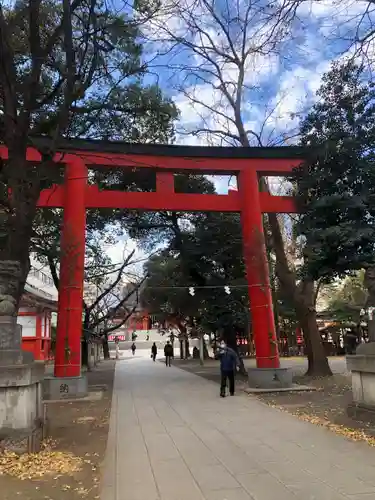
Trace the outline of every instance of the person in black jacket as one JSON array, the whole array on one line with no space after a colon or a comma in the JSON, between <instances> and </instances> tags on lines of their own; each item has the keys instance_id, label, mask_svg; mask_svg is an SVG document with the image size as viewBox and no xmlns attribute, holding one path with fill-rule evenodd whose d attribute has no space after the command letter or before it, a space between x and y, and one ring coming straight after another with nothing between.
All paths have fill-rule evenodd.
<instances>
[{"instance_id":1,"label":"person in black jacket","mask_svg":"<svg viewBox=\"0 0 375 500\"><path fill-rule=\"evenodd\" d=\"M170 342L171 341L167 341L167 343L165 346L164 351L166 366L171 366L171 360L173 357L173 347Z\"/></svg>"},{"instance_id":2,"label":"person in black jacket","mask_svg":"<svg viewBox=\"0 0 375 500\"><path fill-rule=\"evenodd\" d=\"M157 347L155 342L154 342L151 348L151 356L154 362L155 362L157 354Z\"/></svg>"},{"instance_id":3,"label":"person in black jacket","mask_svg":"<svg viewBox=\"0 0 375 500\"><path fill-rule=\"evenodd\" d=\"M236 352L225 344L223 341L220 345L218 356L220 360L221 379L220 394L221 397L225 397L226 393L227 379L229 382L229 391L231 396L234 396L235 390L235 374L238 363L239 365L239 360Z\"/></svg>"}]
</instances>

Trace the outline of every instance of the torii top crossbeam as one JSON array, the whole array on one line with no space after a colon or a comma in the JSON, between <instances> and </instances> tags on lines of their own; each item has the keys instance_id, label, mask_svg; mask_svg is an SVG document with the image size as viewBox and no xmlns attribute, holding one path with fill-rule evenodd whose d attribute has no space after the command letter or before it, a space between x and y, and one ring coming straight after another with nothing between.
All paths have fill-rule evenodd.
<instances>
[{"instance_id":1,"label":"torii top crossbeam","mask_svg":"<svg viewBox=\"0 0 375 500\"><path fill-rule=\"evenodd\" d=\"M96 185L87 185L85 196L85 208L108 208L149 210L206 211L239 212L241 208L238 193L232 192L228 195L188 194L174 192L173 173L192 173L229 175L238 176L242 171L252 172L259 176L289 176L301 163L305 150L299 147L251 147L247 148L136 144L90 140L68 140L60 142L54 161L61 163L70 163L78 158L89 168L123 168L152 169L156 174L156 192L131 192L99 190ZM261 209L262 213L292 213L297 211L293 197L272 195L261 192L260 197ZM64 186L60 185L43 191L40 196L39 207L60 208L64 207ZM30 161L37 162L41 160L41 155L36 149L30 148L27 153L27 157ZM37 138L33 141L39 150L48 149L49 139ZM0 145L0 154L3 159L7 159L7 149Z\"/></svg>"}]
</instances>

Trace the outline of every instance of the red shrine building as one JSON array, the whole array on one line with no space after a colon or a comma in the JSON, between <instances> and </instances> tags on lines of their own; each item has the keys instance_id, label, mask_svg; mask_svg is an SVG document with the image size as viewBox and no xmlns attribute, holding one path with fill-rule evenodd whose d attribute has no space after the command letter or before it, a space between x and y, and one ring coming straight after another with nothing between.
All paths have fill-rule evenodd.
<instances>
[{"instance_id":1,"label":"red shrine building","mask_svg":"<svg viewBox=\"0 0 375 500\"><path fill-rule=\"evenodd\" d=\"M147 340L147 336L148 332L152 329L151 320L147 312L141 310L136 312L133 312L129 318L123 324L124 316L128 312L126 311L120 310L112 320L113 325L119 325L118 329L114 333L109 335L108 340L113 341L117 337L122 341L132 341L132 335L136 334L138 340Z\"/></svg>"},{"instance_id":2,"label":"red shrine building","mask_svg":"<svg viewBox=\"0 0 375 500\"><path fill-rule=\"evenodd\" d=\"M109 336L109 340L112 341L116 337L123 341L128 341L132 340L132 335L136 333L138 340L147 340L147 332L152 329L153 321L149 314L141 306L138 301L140 290L136 290L130 296L128 300L124 303L123 307L116 311L111 322L120 326L115 333ZM135 285L129 283L124 286L122 293L123 297L126 296L133 291ZM132 311L130 316L124 323L124 318Z\"/></svg>"},{"instance_id":3,"label":"red shrine building","mask_svg":"<svg viewBox=\"0 0 375 500\"><path fill-rule=\"evenodd\" d=\"M52 327L56 326L57 314L57 292L52 279L42 265L32 260L31 268L28 276L20 306L18 315L17 322L22 328L22 349L33 353L35 360L44 361L51 359Z\"/></svg>"}]
</instances>

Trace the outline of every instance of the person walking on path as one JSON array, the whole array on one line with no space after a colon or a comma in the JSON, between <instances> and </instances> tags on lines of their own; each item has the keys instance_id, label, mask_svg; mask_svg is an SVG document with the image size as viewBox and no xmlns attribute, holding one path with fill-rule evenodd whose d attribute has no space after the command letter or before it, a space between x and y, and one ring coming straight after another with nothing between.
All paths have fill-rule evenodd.
<instances>
[{"instance_id":1,"label":"person walking on path","mask_svg":"<svg viewBox=\"0 0 375 500\"><path fill-rule=\"evenodd\" d=\"M151 356L154 362L155 362L157 354L157 347L155 342L154 342L151 348Z\"/></svg>"},{"instance_id":2,"label":"person walking on path","mask_svg":"<svg viewBox=\"0 0 375 500\"><path fill-rule=\"evenodd\" d=\"M235 392L235 374L236 368L239 363L238 357L236 352L232 349L227 346L224 341L220 343L219 355L220 363L221 377L220 396L225 398L226 394L227 379L229 382L229 391L231 396L233 396Z\"/></svg>"},{"instance_id":3,"label":"person walking on path","mask_svg":"<svg viewBox=\"0 0 375 500\"><path fill-rule=\"evenodd\" d=\"M131 347L132 352L133 356L135 355L136 347L135 343L133 342L132 346Z\"/></svg>"},{"instance_id":4,"label":"person walking on path","mask_svg":"<svg viewBox=\"0 0 375 500\"><path fill-rule=\"evenodd\" d=\"M115 343L116 357L117 361L119 359L120 355L119 339L116 335L115 339Z\"/></svg>"},{"instance_id":5,"label":"person walking on path","mask_svg":"<svg viewBox=\"0 0 375 500\"><path fill-rule=\"evenodd\" d=\"M166 366L171 366L171 360L173 357L173 347L170 342L171 341L167 341L167 343L165 346L164 351Z\"/></svg>"}]
</instances>

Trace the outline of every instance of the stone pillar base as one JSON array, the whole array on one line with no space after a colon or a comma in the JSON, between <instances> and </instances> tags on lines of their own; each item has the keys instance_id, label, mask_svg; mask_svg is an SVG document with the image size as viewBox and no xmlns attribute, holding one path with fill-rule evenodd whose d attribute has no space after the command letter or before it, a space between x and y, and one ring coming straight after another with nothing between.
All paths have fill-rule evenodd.
<instances>
[{"instance_id":1,"label":"stone pillar base","mask_svg":"<svg viewBox=\"0 0 375 500\"><path fill-rule=\"evenodd\" d=\"M375 410L375 343L371 342L371 343L360 345L361 349L357 349L357 355L349 355L346 357L347 367L352 373L352 385L353 403L357 406L369 410Z\"/></svg>"},{"instance_id":2,"label":"stone pillar base","mask_svg":"<svg viewBox=\"0 0 375 500\"><path fill-rule=\"evenodd\" d=\"M247 370L248 374L248 379L249 387L253 388L270 389L287 388L292 387L293 383L293 375L291 370L287 368L251 368Z\"/></svg>"},{"instance_id":3,"label":"stone pillar base","mask_svg":"<svg viewBox=\"0 0 375 500\"><path fill-rule=\"evenodd\" d=\"M48 377L44 379L43 386L43 395L45 400L57 400L81 398L88 396L88 384L86 375L82 375L79 377Z\"/></svg>"},{"instance_id":4,"label":"stone pillar base","mask_svg":"<svg viewBox=\"0 0 375 500\"><path fill-rule=\"evenodd\" d=\"M10 450L18 453L33 452L38 451L40 446L43 435L43 429L44 421L42 399L42 380L44 376L44 363L35 362L29 364L7 365L0 365L0 444L1 448Z\"/></svg>"},{"instance_id":5,"label":"stone pillar base","mask_svg":"<svg viewBox=\"0 0 375 500\"><path fill-rule=\"evenodd\" d=\"M359 420L369 422L373 424L375 423L375 406L367 406L362 404L350 403L347 408L347 413L349 417Z\"/></svg>"}]
</instances>

